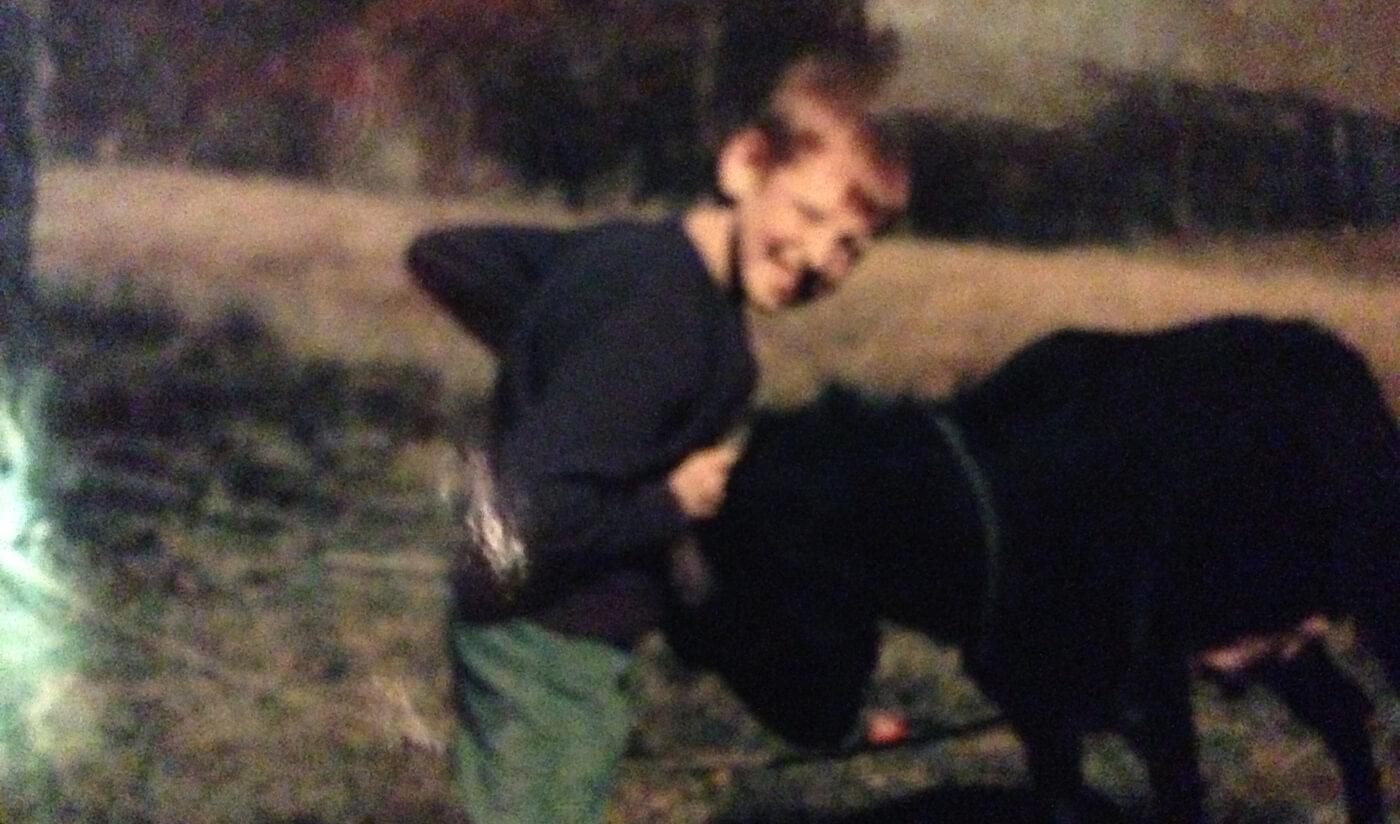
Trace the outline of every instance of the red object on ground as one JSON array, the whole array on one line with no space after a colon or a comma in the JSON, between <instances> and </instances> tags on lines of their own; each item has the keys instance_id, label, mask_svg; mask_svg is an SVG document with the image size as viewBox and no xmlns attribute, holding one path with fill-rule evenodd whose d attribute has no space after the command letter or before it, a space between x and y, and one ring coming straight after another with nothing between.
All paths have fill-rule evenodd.
<instances>
[{"instance_id":1,"label":"red object on ground","mask_svg":"<svg viewBox=\"0 0 1400 824\"><path fill-rule=\"evenodd\" d=\"M874 746L889 746L899 743L909 736L909 725L907 717L901 712L896 710L877 710L869 713L866 718L866 727L865 736L868 743Z\"/></svg>"}]
</instances>

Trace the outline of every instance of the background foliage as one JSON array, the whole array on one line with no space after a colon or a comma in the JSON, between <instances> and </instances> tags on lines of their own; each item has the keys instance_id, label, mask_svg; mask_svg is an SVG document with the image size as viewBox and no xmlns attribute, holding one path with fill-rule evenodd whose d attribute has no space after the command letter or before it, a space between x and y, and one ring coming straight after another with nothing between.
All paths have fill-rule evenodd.
<instances>
[{"instance_id":1,"label":"background foliage","mask_svg":"<svg viewBox=\"0 0 1400 824\"><path fill-rule=\"evenodd\" d=\"M1058 245L1088 241L1139 241L1149 236L1351 227L1390 223L1400 216L1400 126L1378 110L1353 109L1325 89L1262 89L1128 60L1119 29L1048 24L1044 15L1013 4L962 20L953 1L917 7L850 0L339 0L324 3L247 0L119 0L111 3L47 0L50 74L41 136L58 157L132 160L309 178L355 188L456 196L527 190L558 192L572 208L616 197L685 199L706 188L716 139L760 104L784 61L815 44L870 34L876 10L931 15L928 26L903 21L905 68L892 85L887 114L909 133L915 163L910 228L929 235ZM1006 62L1004 13L1040 28L1024 36L1030 63ZM1154 21L1190 30L1205 11L1183 8ZM1247 38L1224 28L1218 38L1197 37L1218 52ZM1023 98L1064 103L1058 115L1008 102ZM1156 51L1186 54L1185 33L1175 32ZM929 38L941 32L960 33L969 44ZM1306 53L1333 54L1324 43Z\"/></svg>"},{"instance_id":2,"label":"background foliage","mask_svg":"<svg viewBox=\"0 0 1400 824\"><path fill-rule=\"evenodd\" d=\"M425 185L438 192L468 192L508 173L527 185L558 185L573 203L582 201L589 185L620 173L639 195L691 192L703 185L708 137L763 96L777 66L798 50L836 34L864 31L866 20L860 0L580 0L353 0L269 2L254 0L123 0L99 4L81 0L52 0L47 27L54 74L46 106L48 143L60 155L176 160L207 167L337 179L380 187Z\"/></svg>"}]
</instances>

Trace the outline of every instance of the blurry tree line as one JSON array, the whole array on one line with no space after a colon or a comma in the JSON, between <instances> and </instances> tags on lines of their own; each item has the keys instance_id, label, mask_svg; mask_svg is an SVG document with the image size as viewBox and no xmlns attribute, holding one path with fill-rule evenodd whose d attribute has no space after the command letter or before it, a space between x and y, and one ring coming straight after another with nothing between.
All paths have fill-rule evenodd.
<instances>
[{"instance_id":1,"label":"blurry tree line","mask_svg":"<svg viewBox=\"0 0 1400 824\"><path fill-rule=\"evenodd\" d=\"M870 31L863 0L104 0L26 0L41 7L50 79L44 91L42 143L58 156L148 159L211 168L301 176L365 187L464 195L505 183L558 188L576 205L597 193L685 197L706 186L715 138L759 105L782 63L805 48ZM1105 103L1091 116L1052 129L949 112L909 111L891 113L911 138L915 175L912 227L937 235L1044 243L1133 238L1155 233L1365 226L1400 218L1400 131L1397 124L1297 93L1261 93L1086 65L1083 80Z\"/></svg>"},{"instance_id":2,"label":"blurry tree line","mask_svg":"<svg viewBox=\"0 0 1400 824\"><path fill-rule=\"evenodd\" d=\"M941 236L1053 244L1099 240L1131 240L1153 235L1358 228L1400 221L1400 124L1370 113L1343 108L1299 92L1256 92L1228 85L1206 85L1148 73L1116 71L1093 63L1083 67L1084 83L1098 87L1105 102L1088 116L1055 128L1040 128L1016 122L951 118L923 112L899 113L912 143L914 178L911 218L915 229Z\"/></svg>"},{"instance_id":3,"label":"blurry tree line","mask_svg":"<svg viewBox=\"0 0 1400 824\"><path fill-rule=\"evenodd\" d=\"M333 179L373 187L412 187L442 193L469 192L508 176L528 185L558 186L577 204L599 184L631 188L637 196L691 193L707 181L707 149L727 122L762 98L779 62L831 37L863 36L867 25L861 0L104 0L47 0L46 40L52 72L46 93L44 132L49 149L60 156L153 159L215 168Z\"/></svg>"}]
</instances>

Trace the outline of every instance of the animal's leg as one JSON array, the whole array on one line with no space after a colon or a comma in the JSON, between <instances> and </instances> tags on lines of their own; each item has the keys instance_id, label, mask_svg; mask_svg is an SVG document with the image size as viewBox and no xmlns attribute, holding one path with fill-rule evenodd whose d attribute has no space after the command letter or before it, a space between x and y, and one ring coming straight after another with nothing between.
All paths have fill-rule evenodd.
<instances>
[{"instance_id":1,"label":"animal's leg","mask_svg":"<svg viewBox=\"0 0 1400 824\"><path fill-rule=\"evenodd\" d=\"M1171 543L1167 540L1144 547L1131 587L1129 659L1123 684L1126 731L1145 764L1161 821L1173 824L1196 824L1204 821L1204 787L1199 770L1199 753L1191 699L1191 675L1180 628L1181 606L1170 596L1174 589L1164 586L1163 558L1171 557Z\"/></svg>"},{"instance_id":2,"label":"animal's leg","mask_svg":"<svg viewBox=\"0 0 1400 824\"><path fill-rule=\"evenodd\" d=\"M1146 765L1160 820L1174 824L1194 824L1204 821L1204 787L1199 770L1198 747L1190 697L1190 675L1183 661L1158 655L1151 666L1139 672L1137 677L1146 679L1137 686L1138 706L1128 730L1128 734Z\"/></svg>"},{"instance_id":3,"label":"animal's leg","mask_svg":"<svg viewBox=\"0 0 1400 824\"><path fill-rule=\"evenodd\" d=\"M1080 821L1083 790L1081 771L1082 744L1078 732L1058 719L1047 719L1044 710L1032 710L1023 713L1012 710L1010 714L1014 726L1023 744L1037 804L1045 820L1057 824L1071 824Z\"/></svg>"},{"instance_id":4,"label":"animal's leg","mask_svg":"<svg viewBox=\"0 0 1400 824\"><path fill-rule=\"evenodd\" d=\"M1400 617L1392 619L1388 626L1373 617L1368 621L1368 616L1359 616L1358 625L1363 643L1372 653L1380 663L1393 692L1400 694Z\"/></svg>"},{"instance_id":5,"label":"animal's leg","mask_svg":"<svg viewBox=\"0 0 1400 824\"><path fill-rule=\"evenodd\" d=\"M1350 819L1353 824L1379 824L1384 821L1383 798L1367 725L1374 707L1365 694L1345 673L1338 668L1318 642L1312 642L1291 660L1276 662L1265 668L1264 679L1282 698L1297 718L1315 729L1321 736L1336 760L1342 776Z\"/></svg>"},{"instance_id":6,"label":"animal's leg","mask_svg":"<svg viewBox=\"0 0 1400 824\"><path fill-rule=\"evenodd\" d=\"M1382 467L1364 473L1361 477L1380 481L1367 483L1352 496L1357 508L1337 531L1339 545L1334 550L1343 559L1338 567L1345 604L1353 606L1357 632L1361 641L1380 663L1392 690L1400 694L1400 532L1400 431L1391 425L1380 434L1386 442L1381 453L1389 456Z\"/></svg>"}]
</instances>

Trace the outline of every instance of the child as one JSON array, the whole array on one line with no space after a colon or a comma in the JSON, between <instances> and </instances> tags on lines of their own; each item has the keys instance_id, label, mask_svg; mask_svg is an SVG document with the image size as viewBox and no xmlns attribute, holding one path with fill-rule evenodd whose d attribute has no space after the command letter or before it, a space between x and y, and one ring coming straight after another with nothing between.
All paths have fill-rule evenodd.
<instances>
[{"instance_id":1,"label":"child","mask_svg":"<svg viewBox=\"0 0 1400 824\"><path fill-rule=\"evenodd\" d=\"M720 441L741 416L754 386L756 372L743 310L776 311L819 298L844 283L869 243L899 215L907 197L907 170L869 122L864 106L889 61L863 61L848 54L820 53L795 62L778 84L769 111L725 140L717 160L717 183L726 203L703 203L661 223L616 223L572 231L461 227L423 236L410 249L409 266L421 285L501 356L488 447L497 530L483 575L460 580L451 640L463 726L456 753L459 786L473 822L600 822L634 718L623 685L638 637L658 625L668 595L669 549L693 521L712 516L721 504L736 450Z\"/></svg>"}]
</instances>

